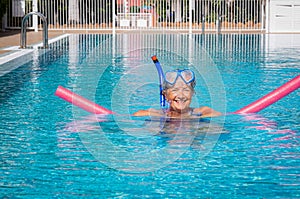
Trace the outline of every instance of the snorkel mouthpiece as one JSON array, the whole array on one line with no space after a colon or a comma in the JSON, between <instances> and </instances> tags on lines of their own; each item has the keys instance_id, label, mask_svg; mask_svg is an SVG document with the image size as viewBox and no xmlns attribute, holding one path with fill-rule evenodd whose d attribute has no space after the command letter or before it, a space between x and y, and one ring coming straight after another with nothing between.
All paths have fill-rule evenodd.
<instances>
[{"instance_id":1,"label":"snorkel mouthpiece","mask_svg":"<svg viewBox=\"0 0 300 199\"><path fill-rule=\"evenodd\" d=\"M158 64L159 62L156 56L155 55L151 57L153 61L156 65L157 62Z\"/></svg>"}]
</instances>

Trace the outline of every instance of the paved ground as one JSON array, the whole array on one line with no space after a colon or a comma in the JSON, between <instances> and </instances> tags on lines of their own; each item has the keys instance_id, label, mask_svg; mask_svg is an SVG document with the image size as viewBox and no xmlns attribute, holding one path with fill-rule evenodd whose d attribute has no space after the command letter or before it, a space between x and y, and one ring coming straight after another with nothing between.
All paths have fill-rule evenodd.
<instances>
[{"instance_id":1,"label":"paved ground","mask_svg":"<svg viewBox=\"0 0 300 199\"><path fill-rule=\"evenodd\" d=\"M20 30L13 30L1 31L0 29L0 55L9 51L3 50L3 49L8 47L15 46L20 46ZM96 30L74 30L76 31L70 30L71 31L65 30L49 30L48 33L48 37L49 39L54 38L61 35L69 33L81 34L85 34L87 33L92 34L111 33L111 30L100 30L102 31ZM27 31L27 45L31 45L44 42L43 41L43 32L41 31L37 32L31 31ZM117 33L128 32L137 32L135 31L117 31Z\"/></svg>"},{"instance_id":2,"label":"paved ground","mask_svg":"<svg viewBox=\"0 0 300 199\"><path fill-rule=\"evenodd\" d=\"M0 55L8 52L10 52L2 49L13 46L20 46L20 30L9 30L5 31L0 31ZM48 38L50 39L66 33L88 33L92 34L95 33L99 34L104 33L111 33L110 29L106 31L102 30L101 31L97 30L78 30L74 31L60 30L49 30L48 33ZM44 42L43 41L43 32L41 31L37 32L31 31L27 31L27 45L31 45ZM126 31L123 30L119 31L115 31L118 33L125 33L123 32L130 33L137 33L137 32L141 33L145 32L145 33L149 32L147 30L141 31L128 30ZM155 33L158 31L154 31L151 33ZM164 33L168 33L168 31L164 31ZM159 30L158 33L162 33ZM173 33L172 30L171 33Z\"/></svg>"},{"instance_id":3,"label":"paved ground","mask_svg":"<svg viewBox=\"0 0 300 199\"><path fill-rule=\"evenodd\" d=\"M20 30L14 30L10 31L4 31L6 32L0 31L0 54L8 52L2 49L5 48L12 46L20 46ZM32 31L28 31L27 34L27 45L32 45L38 43L42 43L43 39L42 34L43 36L43 32L42 31L36 32ZM64 34L64 32L62 31L49 31L48 34L48 38L50 39L58 36Z\"/></svg>"}]
</instances>

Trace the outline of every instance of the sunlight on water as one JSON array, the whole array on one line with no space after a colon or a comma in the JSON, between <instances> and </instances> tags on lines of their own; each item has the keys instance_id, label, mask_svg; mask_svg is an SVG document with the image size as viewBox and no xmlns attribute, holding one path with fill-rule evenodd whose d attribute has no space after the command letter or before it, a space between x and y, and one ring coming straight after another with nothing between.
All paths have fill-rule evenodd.
<instances>
[{"instance_id":1,"label":"sunlight on water","mask_svg":"<svg viewBox=\"0 0 300 199\"><path fill-rule=\"evenodd\" d=\"M140 109L153 108L160 109L157 71L150 58L153 54L157 55L165 71L176 68L188 67L194 70L197 78L196 92L192 106L210 106L224 113L231 113L261 97L299 74L300 70L298 65L300 46L295 45L286 47L268 46L266 35L192 35L147 35L125 34L114 37L110 35L72 35L50 47L55 50L40 55L32 61L5 75L0 78L1 91L0 96L1 145L0 196L6 198L76 198L80 197L99 198L133 198L138 197L161 198L294 198L300 197L299 185L300 163L299 143L300 139L299 91L296 91L257 114L237 115L229 114L221 118L182 121L151 117L132 117L132 113ZM92 115L66 102L53 94L59 84L117 113L113 115ZM283 39L288 36L280 35Z\"/></svg>"}]
</instances>

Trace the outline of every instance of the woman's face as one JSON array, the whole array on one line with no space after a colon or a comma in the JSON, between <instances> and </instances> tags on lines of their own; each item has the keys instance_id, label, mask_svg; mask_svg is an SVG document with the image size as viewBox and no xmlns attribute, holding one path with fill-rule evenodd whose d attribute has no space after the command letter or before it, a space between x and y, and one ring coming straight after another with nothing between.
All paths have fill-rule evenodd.
<instances>
[{"instance_id":1,"label":"woman's face","mask_svg":"<svg viewBox=\"0 0 300 199\"><path fill-rule=\"evenodd\" d=\"M191 103L192 97L194 93L193 89L188 85L180 78L178 78L176 82L173 86L173 87L167 89L165 93L166 100L169 102L170 106L170 110L179 112L183 113L189 110L189 107Z\"/></svg>"}]
</instances>

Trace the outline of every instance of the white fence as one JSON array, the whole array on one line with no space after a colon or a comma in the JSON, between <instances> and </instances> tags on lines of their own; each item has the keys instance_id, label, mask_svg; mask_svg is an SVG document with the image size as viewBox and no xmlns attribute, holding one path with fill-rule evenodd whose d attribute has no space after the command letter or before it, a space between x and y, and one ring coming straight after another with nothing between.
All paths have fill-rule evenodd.
<instances>
[{"instance_id":1,"label":"white fence","mask_svg":"<svg viewBox=\"0 0 300 199\"><path fill-rule=\"evenodd\" d=\"M116 1L108 0L11 0L6 17L5 28L10 29L20 28L22 17L29 12L34 11L40 12L47 17L48 25L49 29L56 30L129 30L133 29L158 30L183 30L192 32L203 31L239 31L243 30L250 31L265 31L266 21L266 0L114 0ZM35 28L33 20L29 20L28 28ZM42 21L37 20L37 26L41 28Z\"/></svg>"}]
</instances>

